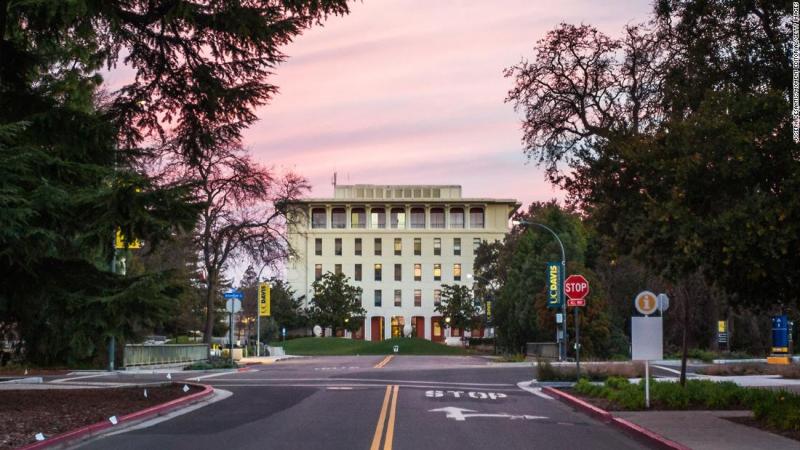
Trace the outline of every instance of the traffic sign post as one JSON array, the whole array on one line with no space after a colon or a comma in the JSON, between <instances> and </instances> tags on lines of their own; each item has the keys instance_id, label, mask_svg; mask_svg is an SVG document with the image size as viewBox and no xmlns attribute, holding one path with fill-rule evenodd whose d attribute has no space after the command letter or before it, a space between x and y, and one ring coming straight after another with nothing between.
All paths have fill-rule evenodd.
<instances>
[{"instance_id":1,"label":"traffic sign post","mask_svg":"<svg viewBox=\"0 0 800 450\"><path fill-rule=\"evenodd\" d=\"M585 306L586 302L585 298L589 292L589 284L585 277L581 275L571 275L564 281L563 290L567 297L567 306L574 307L575 335L576 369L576 378L580 380L580 355L579 328L579 307Z\"/></svg>"},{"instance_id":2,"label":"traffic sign post","mask_svg":"<svg viewBox=\"0 0 800 450\"><path fill-rule=\"evenodd\" d=\"M233 362L233 345L234 333L233 314L241 310L241 300L244 296L242 292L238 291L228 291L223 294L223 298L227 299L226 304L226 309L229 313L229 349L231 362Z\"/></svg>"},{"instance_id":3,"label":"traffic sign post","mask_svg":"<svg viewBox=\"0 0 800 450\"><path fill-rule=\"evenodd\" d=\"M656 295L650 291L642 291L635 298L634 305L636 310L645 317L632 317L631 328L632 360L645 360L645 407L649 409L650 401L649 361L663 359L663 311L669 307L669 298L664 294ZM649 317L658 310L662 312L662 316Z\"/></svg>"}]
</instances>

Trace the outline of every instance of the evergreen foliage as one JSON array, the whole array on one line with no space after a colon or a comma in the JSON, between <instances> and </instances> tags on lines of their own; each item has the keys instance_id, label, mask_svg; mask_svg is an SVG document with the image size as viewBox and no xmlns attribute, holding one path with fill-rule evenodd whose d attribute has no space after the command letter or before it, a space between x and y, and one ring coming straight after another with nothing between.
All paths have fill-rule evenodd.
<instances>
[{"instance_id":1,"label":"evergreen foliage","mask_svg":"<svg viewBox=\"0 0 800 450\"><path fill-rule=\"evenodd\" d=\"M366 315L366 311L361 305L362 288L351 285L348 277L341 273L337 274L328 272L312 284L314 293L308 313L311 320L315 325L319 325L324 328L331 328L333 335L336 336L336 331L345 329L352 332L361 327L361 320L353 320L362 318Z\"/></svg>"}]
</instances>

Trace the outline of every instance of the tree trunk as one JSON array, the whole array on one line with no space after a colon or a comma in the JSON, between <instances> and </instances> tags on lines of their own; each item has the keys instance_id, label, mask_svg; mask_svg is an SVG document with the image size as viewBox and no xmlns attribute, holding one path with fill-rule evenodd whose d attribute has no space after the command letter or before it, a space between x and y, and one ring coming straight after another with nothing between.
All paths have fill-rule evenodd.
<instances>
[{"instance_id":1,"label":"tree trunk","mask_svg":"<svg viewBox=\"0 0 800 450\"><path fill-rule=\"evenodd\" d=\"M683 328L682 335L682 352L680 378L680 384L685 387L686 381L687 360L688 354L688 339L689 317L689 310L690 300L688 297L688 290L683 288L683 305L682 328Z\"/></svg>"},{"instance_id":2,"label":"tree trunk","mask_svg":"<svg viewBox=\"0 0 800 450\"><path fill-rule=\"evenodd\" d=\"M209 271L207 283L206 298L206 306L207 310L205 327L204 342L210 344L212 339L215 316L214 312L214 302L215 298L214 293L216 289L216 275Z\"/></svg>"}]
</instances>

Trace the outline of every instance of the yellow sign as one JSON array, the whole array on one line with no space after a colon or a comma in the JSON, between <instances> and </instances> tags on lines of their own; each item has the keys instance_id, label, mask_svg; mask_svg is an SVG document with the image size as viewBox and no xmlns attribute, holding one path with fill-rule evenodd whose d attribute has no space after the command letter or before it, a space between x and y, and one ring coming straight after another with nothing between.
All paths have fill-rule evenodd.
<instances>
[{"instance_id":1,"label":"yellow sign","mask_svg":"<svg viewBox=\"0 0 800 450\"><path fill-rule=\"evenodd\" d=\"M271 296L271 292L269 283L259 283L258 290L259 314L261 316L270 316Z\"/></svg>"},{"instance_id":2,"label":"yellow sign","mask_svg":"<svg viewBox=\"0 0 800 450\"><path fill-rule=\"evenodd\" d=\"M657 300L656 295L649 291L643 291L637 295L635 301L635 306L637 310L643 315L648 316L652 314L656 311L657 307Z\"/></svg>"},{"instance_id":3,"label":"yellow sign","mask_svg":"<svg viewBox=\"0 0 800 450\"><path fill-rule=\"evenodd\" d=\"M721 333L725 333L727 329L727 322L725 321L718 321L718 332Z\"/></svg>"},{"instance_id":4,"label":"yellow sign","mask_svg":"<svg viewBox=\"0 0 800 450\"><path fill-rule=\"evenodd\" d=\"M135 239L131 242L127 242L127 248L126 245L126 238L121 231L121 229L117 228L116 232L116 236L115 249L126 249L124 248L132 249L137 249L141 248L141 242L137 239Z\"/></svg>"}]
</instances>

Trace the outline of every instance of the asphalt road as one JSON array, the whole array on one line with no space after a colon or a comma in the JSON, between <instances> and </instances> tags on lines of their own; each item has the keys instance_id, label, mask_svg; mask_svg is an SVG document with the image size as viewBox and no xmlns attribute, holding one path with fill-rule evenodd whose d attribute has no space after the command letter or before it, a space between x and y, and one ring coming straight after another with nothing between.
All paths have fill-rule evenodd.
<instances>
[{"instance_id":1,"label":"asphalt road","mask_svg":"<svg viewBox=\"0 0 800 450\"><path fill-rule=\"evenodd\" d=\"M524 391L516 383L532 380L533 368L490 365L485 359L474 357L361 356L357 357L318 357L283 361L236 373L210 374L200 381L233 393L230 397L155 425L93 440L82 445L82 449L312 449L336 450L505 449L637 449L646 447L612 428L536 391ZM73 382L99 383L164 381L165 374L88 377ZM172 381L186 378L189 374L175 373Z\"/></svg>"}]
</instances>

